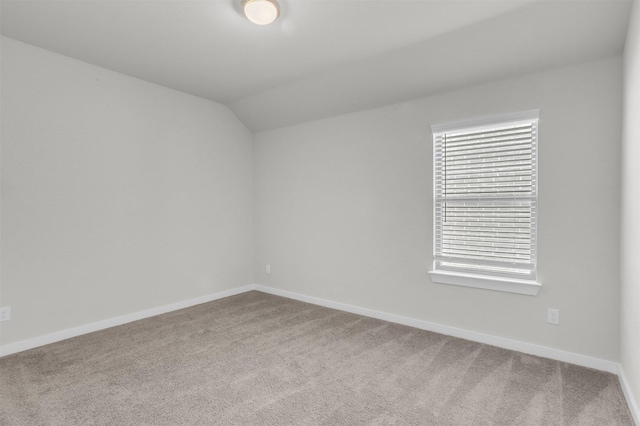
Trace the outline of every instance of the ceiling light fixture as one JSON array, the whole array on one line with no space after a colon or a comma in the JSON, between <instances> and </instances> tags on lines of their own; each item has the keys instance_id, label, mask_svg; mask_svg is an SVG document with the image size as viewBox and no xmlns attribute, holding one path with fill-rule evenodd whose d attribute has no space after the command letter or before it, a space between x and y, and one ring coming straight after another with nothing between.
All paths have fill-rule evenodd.
<instances>
[{"instance_id":1,"label":"ceiling light fixture","mask_svg":"<svg viewBox=\"0 0 640 426\"><path fill-rule=\"evenodd\" d=\"M276 0L243 0L242 5L245 16L252 22L259 25L266 25L271 23L277 19L279 15L279 6Z\"/></svg>"}]
</instances>

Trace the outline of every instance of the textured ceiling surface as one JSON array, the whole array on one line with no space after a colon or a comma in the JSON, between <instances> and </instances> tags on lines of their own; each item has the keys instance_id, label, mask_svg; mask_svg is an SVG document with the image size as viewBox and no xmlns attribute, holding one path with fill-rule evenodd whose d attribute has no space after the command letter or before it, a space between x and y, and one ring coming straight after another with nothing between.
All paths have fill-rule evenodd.
<instances>
[{"instance_id":1,"label":"textured ceiling surface","mask_svg":"<svg viewBox=\"0 0 640 426\"><path fill-rule=\"evenodd\" d=\"M228 105L252 131L264 130L425 96L461 87L621 53L623 49L631 4L629 0L280 0L281 16L273 25L256 27L241 15L240 0L177 0L167 1L95 0L65 1L1 0L1 33L6 36L96 65Z\"/></svg>"}]
</instances>

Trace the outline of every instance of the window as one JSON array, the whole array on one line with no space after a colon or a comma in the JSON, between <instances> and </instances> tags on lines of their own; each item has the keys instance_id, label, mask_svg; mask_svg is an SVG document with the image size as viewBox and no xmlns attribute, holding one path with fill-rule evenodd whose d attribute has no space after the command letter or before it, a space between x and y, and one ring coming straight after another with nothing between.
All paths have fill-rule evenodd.
<instances>
[{"instance_id":1,"label":"window","mask_svg":"<svg viewBox=\"0 0 640 426\"><path fill-rule=\"evenodd\" d=\"M434 250L433 269L430 273L433 282L536 295L541 285L536 280L537 180L537 160L538 110L480 119L432 126L434 149Z\"/></svg>"}]
</instances>

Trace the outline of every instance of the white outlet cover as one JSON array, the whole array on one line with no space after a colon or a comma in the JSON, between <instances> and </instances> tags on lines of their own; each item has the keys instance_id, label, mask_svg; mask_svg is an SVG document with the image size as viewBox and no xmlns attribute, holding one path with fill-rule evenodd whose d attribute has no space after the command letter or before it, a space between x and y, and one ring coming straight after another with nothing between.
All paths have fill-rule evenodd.
<instances>
[{"instance_id":1,"label":"white outlet cover","mask_svg":"<svg viewBox=\"0 0 640 426\"><path fill-rule=\"evenodd\" d=\"M10 306L0 307L0 322L7 321L9 321L11 318L11 308Z\"/></svg>"},{"instance_id":2,"label":"white outlet cover","mask_svg":"<svg viewBox=\"0 0 640 426\"><path fill-rule=\"evenodd\" d=\"M551 324L559 325L559 310L557 309L553 309L549 308L547 311L547 322Z\"/></svg>"}]
</instances>

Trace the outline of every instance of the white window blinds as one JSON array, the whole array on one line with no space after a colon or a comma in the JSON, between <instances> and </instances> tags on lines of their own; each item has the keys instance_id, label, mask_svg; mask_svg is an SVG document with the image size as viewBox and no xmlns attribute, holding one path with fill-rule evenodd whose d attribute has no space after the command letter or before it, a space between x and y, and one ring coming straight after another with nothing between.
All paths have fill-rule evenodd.
<instances>
[{"instance_id":1,"label":"white window blinds","mask_svg":"<svg viewBox=\"0 0 640 426\"><path fill-rule=\"evenodd\" d=\"M435 233L434 250L434 269L438 270L534 280L536 268L537 145L538 111L532 111L503 117L481 125L469 126L433 126L434 140L434 229Z\"/></svg>"}]
</instances>

